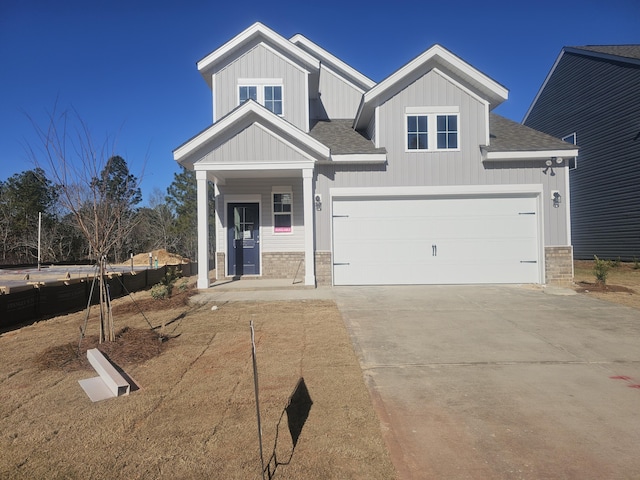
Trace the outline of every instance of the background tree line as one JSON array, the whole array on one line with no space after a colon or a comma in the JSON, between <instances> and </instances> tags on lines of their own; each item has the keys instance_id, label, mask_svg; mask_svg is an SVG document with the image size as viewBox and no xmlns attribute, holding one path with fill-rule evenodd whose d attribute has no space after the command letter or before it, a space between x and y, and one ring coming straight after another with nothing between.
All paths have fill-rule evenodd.
<instances>
[{"instance_id":1,"label":"background tree line","mask_svg":"<svg viewBox=\"0 0 640 480\"><path fill-rule=\"evenodd\" d=\"M138 179L130 172L125 159L119 156L111 156L99 173L90 179L91 187L102 192L103 208L116 211L113 237L107 255L109 262L119 263L128 260L130 250L137 254L163 248L191 259L196 259L197 239L197 200L195 173L185 169L174 175L174 180L164 193L157 188L152 192L146 206L141 206L142 196ZM0 264L33 264L37 262L38 242L38 213L42 213L41 262L73 262L96 259L83 228L94 228L89 224L79 226L78 213L64 207L65 203L61 197L63 186L50 179L41 167L16 174L0 183ZM87 205L81 204L79 210L87 210L86 218L91 218L89 200L83 200ZM209 206L213 217L213 205Z\"/></svg>"}]
</instances>

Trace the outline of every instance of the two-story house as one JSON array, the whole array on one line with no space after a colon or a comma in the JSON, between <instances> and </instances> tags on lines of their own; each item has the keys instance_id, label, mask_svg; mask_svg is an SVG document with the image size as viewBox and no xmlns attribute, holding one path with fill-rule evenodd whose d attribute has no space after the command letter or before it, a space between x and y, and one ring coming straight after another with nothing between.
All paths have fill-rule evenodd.
<instances>
[{"instance_id":1,"label":"two-story house","mask_svg":"<svg viewBox=\"0 0 640 480\"><path fill-rule=\"evenodd\" d=\"M569 223L567 159L577 156L577 147L492 113L509 96L506 88L437 44L377 84L300 34L288 39L257 22L198 62L196 66L212 90L213 124L173 151L176 162L196 171L198 194L198 288L208 288L208 233L207 190L212 182L216 201L216 278L249 276L301 279L308 285L527 283L563 282L572 280L572 258Z\"/></svg>"},{"instance_id":2,"label":"two-story house","mask_svg":"<svg viewBox=\"0 0 640 480\"><path fill-rule=\"evenodd\" d=\"M640 136L640 45L588 45L562 49L525 116L523 124L563 139L580 147L580 157L570 165L572 238L574 247L574 258L591 259L596 255L602 258L629 260L640 258Z\"/></svg>"}]
</instances>

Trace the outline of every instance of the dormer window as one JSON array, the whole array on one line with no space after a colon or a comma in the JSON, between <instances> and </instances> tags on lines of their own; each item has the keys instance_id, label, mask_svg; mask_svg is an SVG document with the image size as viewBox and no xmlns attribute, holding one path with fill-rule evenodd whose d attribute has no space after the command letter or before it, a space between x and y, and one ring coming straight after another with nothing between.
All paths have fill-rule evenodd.
<instances>
[{"instance_id":1,"label":"dormer window","mask_svg":"<svg viewBox=\"0 0 640 480\"><path fill-rule=\"evenodd\" d=\"M239 104L243 104L245 102L250 99L257 102L257 86L239 86Z\"/></svg>"},{"instance_id":2,"label":"dormer window","mask_svg":"<svg viewBox=\"0 0 640 480\"><path fill-rule=\"evenodd\" d=\"M406 151L410 152L419 151L459 150L459 107L407 107L405 111L406 123Z\"/></svg>"},{"instance_id":3,"label":"dormer window","mask_svg":"<svg viewBox=\"0 0 640 480\"><path fill-rule=\"evenodd\" d=\"M250 99L259 103L277 115L283 115L283 92L282 79L242 79L239 81L238 92L239 105Z\"/></svg>"}]
</instances>

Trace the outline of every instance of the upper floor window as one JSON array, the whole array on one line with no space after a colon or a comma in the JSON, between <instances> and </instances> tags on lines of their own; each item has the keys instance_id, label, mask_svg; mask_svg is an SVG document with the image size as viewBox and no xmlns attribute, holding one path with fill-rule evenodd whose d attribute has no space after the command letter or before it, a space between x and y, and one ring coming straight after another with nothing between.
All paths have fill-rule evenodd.
<instances>
[{"instance_id":1,"label":"upper floor window","mask_svg":"<svg viewBox=\"0 0 640 480\"><path fill-rule=\"evenodd\" d=\"M238 91L239 105L250 99L251 99L261 104L274 113L278 115L283 115L283 92L282 79L241 79L239 83Z\"/></svg>"},{"instance_id":2,"label":"upper floor window","mask_svg":"<svg viewBox=\"0 0 640 480\"><path fill-rule=\"evenodd\" d=\"M257 101L257 86L239 86L239 103L242 104L250 99L256 101Z\"/></svg>"},{"instance_id":3,"label":"upper floor window","mask_svg":"<svg viewBox=\"0 0 640 480\"><path fill-rule=\"evenodd\" d=\"M424 151L455 150L459 150L459 113L457 107L407 107L405 111L406 115L406 151Z\"/></svg>"},{"instance_id":4,"label":"upper floor window","mask_svg":"<svg viewBox=\"0 0 640 480\"><path fill-rule=\"evenodd\" d=\"M280 115L282 114L282 86L264 86L264 106L275 114Z\"/></svg>"}]
</instances>

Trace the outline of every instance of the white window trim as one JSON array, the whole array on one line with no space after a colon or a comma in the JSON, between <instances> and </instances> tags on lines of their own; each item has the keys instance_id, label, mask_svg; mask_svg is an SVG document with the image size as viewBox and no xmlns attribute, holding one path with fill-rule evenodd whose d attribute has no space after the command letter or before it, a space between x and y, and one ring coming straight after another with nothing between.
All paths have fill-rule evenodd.
<instances>
[{"instance_id":1,"label":"white window trim","mask_svg":"<svg viewBox=\"0 0 640 480\"><path fill-rule=\"evenodd\" d=\"M419 107L406 107L404 118L404 145L406 153L443 152L455 152L461 150L461 133L460 114L458 106L437 106ZM458 143L457 148L437 148L437 115L455 115L457 118L457 127ZM408 149L408 125L407 118L410 116L428 116L428 149Z\"/></svg>"},{"instance_id":2,"label":"white window trim","mask_svg":"<svg viewBox=\"0 0 640 480\"><path fill-rule=\"evenodd\" d=\"M574 132L561 138L561 140L574 145L577 145L577 134L578 133ZM572 158L568 160L569 171L570 170L574 170L578 168L578 158L576 157L572 157Z\"/></svg>"},{"instance_id":3,"label":"white window trim","mask_svg":"<svg viewBox=\"0 0 640 480\"><path fill-rule=\"evenodd\" d=\"M294 219L294 199L291 186L273 186L271 194L271 202L272 224L272 231L273 235L281 236L282 235L292 235L294 232L293 217ZM289 232L276 232L276 226L275 217L278 215L285 215L282 213L275 213L274 194L283 194L285 193L291 195L291 212L287 213L290 215L291 223L291 227Z\"/></svg>"},{"instance_id":4,"label":"white window trim","mask_svg":"<svg viewBox=\"0 0 640 480\"><path fill-rule=\"evenodd\" d=\"M256 87L257 93L257 101L260 105L265 106L265 102L264 87L270 86L273 87L280 87L282 90L282 112L279 116L283 117L285 110L284 87L282 78L239 78L236 91L237 99L237 105L240 106L240 87Z\"/></svg>"}]
</instances>

